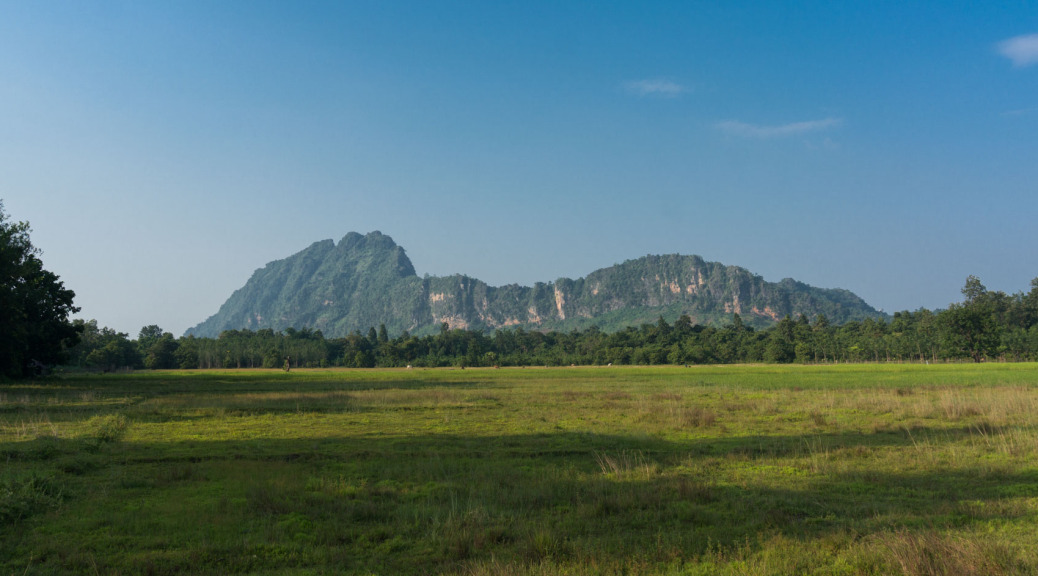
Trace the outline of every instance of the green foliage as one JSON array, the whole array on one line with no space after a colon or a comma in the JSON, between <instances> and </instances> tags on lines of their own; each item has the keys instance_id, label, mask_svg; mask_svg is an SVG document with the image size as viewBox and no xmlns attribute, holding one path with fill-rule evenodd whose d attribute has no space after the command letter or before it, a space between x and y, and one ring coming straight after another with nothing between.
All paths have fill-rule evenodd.
<instances>
[{"instance_id":1,"label":"green foliage","mask_svg":"<svg viewBox=\"0 0 1038 576\"><path fill-rule=\"evenodd\" d=\"M0 524L12 523L26 519L34 514L47 509L57 507L62 501L63 493L59 484L53 479L35 472L22 475L6 474L0 475Z\"/></svg>"},{"instance_id":2,"label":"green foliage","mask_svg":"<svg viewBox=\"0 0 1038 576\"><path fill-rule=\"evenodd\" d=\"M397 332L413 328L420 304L422 283L402 249L387 236L373 232L365 236L351 232L337 244L329 240L318 242L288 258L272 262L256 272L244 287L233 294L214 316L188 331L188 335L215 337L228 330L269 328L280 331L306 327L331 335L344 336L353 330L385 323L388 329Z\"/></svg>"},{"instance_id":3,"label":"green foliage","mask_svg":"<svg viewBox=\"0 0 1038 576\"><path fill-rule=\"evenodd\" d=\"M104 444L118 441L125 433L130 423L124 414L108 414L106 415L98 415L86 421L85 425L89 435L100 444Z\"/></svg>"},{"instance_id":4,"label":"green foliage","mask_svg":"<svg viewBox=\"0 0 1038 576\"><path fill-rule=\"evenodd\" d=\"M184 362L191 367L257 367L262 350L277 350L267 354L270 359L292 356L295 367L341 366L357 368L419 366L540 366L628 364L726 364L752 362L785 363L884 362L1012 359L1017 360L1038 359L1038 317L1029 313L1032 293L1012 296L985 290L978 280L972 279L965 302L935 313L927 310L897 312L891 320L868 318L839 325L820 313L812 323L805 314L786 316L770 328L758 330L744 324L740 314L730 315L730 322L720 327L698 325L684 313L671 325L664 316L608 333L594 326L568 332L527 330L521 327L500 329L490 334L478 329L457 330L444 321L437 332L418 337L407 331L392 339L384 325L368 328L366 337L355 331L343 338L325 340L320 332L288 330L284 335L270 330L224 332L218 340L185 338L180 346L199 350L197 359ZM280 364L263 361L265 367L275 367ZM621 312L629 315L634 309L629 307Z\"/></svg>"},{"instance_id":5,"label":"green foliage","mask_svg":"<svg viewBox=\"0 0 1038 576\"><path fill-rule=\"evenodd\" d=\"M1030 312L1038 290L1012 296L985 290L978 280L972 278L966 301L935 313L927 310L897 312L889 322L881 318L835 324L823 313L810 320L806 315L788 316L766 329L754 329L735 313L721 326L696 324L688 314L680 314L672 325L665 315L658 314L649 321L609 332L594 325L566 332L528 330L520 326L488 332L481 329L458 329L443 321L437 331L423 335L403 331L393 338L385 324L368 327L365 334L355 330L340 338L326 338L321 330L297 329L224 330L217 339L188 336L177 340L156 326L143 327L138 342L107 328L99 329L95 321L75 321L84 336L72 352L73 365L110 371L125 367L157 369L286 368L350 367L357 368L420 366L427 367L707 364L766 363L923 362L971 360L1038 360L1038 316ZM626 308L613 314L643 314L650 309Z\"/></svg>"},{"instance_id":6,"label":"green foliage","mask_svg":"<svg viewBox=\"0 0 1038 576\"><path fill-rule=\"evenodd\" d=\"M142 366L142 358L139 350L140 346L129 339L128 334L118 332L107 327L99 328L95 320L85 321L77 319L73 322L76 329L80 331L81 335L80 341L70 350L70 364L82 368L92 368L105 372L109 372L124 368L136 368Z\"/></svg>"},{"instance_id":7,"label":"green foliage","mask_svg":"<svg viewBox=\"0 0 1038 576\"><path fill-rule=\"evenodd\" d=\"M70 315L80 310L73 305L74 292L66 288L57 275L43 268L39 250L32 245L29 237L30 229L27 222L11 222L0 200L0 376L17 377L30 375L41 366L55 364L64 359L65 348L76 343L78 336L77 328L70 322Z\"/></svg>"},{"instance_id":8,"label":"green foliage","mask_svg":"<svg viewBox=\"0 0 1038 576\"><path fill-rule=\"evenodd\" d=\"M179 346L172 334L167 332L162 335L150 343L147 347L139 346L142 350L144 356L143 363L145 368L152 369L169 369L177 367L176 354Z\"/></svg>"},{"instance_id":9,"label":"green foliage","mask_svg":"<svg viewBox=\"0 0 1038 576\"><path fill-rule=\"evenodd\" d=\"M998 355L1004 325L999 320L1001 298L996 294L989 293L977 277L971 275L967 279L966 284L962 291L967 300L960 304L953 304L940 317L944 330L944 346L951 354L971 357L976 362Z\"/></svg>"}]
</instances>

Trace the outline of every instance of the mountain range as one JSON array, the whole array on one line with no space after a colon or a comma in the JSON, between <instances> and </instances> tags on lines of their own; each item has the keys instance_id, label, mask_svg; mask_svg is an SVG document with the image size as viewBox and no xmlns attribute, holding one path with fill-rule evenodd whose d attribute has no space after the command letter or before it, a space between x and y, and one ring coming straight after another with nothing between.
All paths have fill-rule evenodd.
<instances>
[{"instance_id":1,"label":"mountain range","mask_svg":"<svg viewBox=\"0 0 1038 576\"><path fill-rule=\"evenodd\" d=\"M495 287L469 276L419 277L406 253L388 236L377 231L362 235L352 231L338 243L322 240L291 256L270 263L260 269L209 318L184 334L214 338L227 329L319 329L327 337L338 337L384 324L392 335L406 331L419 335L435 332L445 323L451 328L491 330L510 327L539 330L583 329L595 325L606 332L663 318L671 323L684 313L700 324L724 324L739 314L745 324L764 327L787 315L826 316L832 324L885 316L849 290L816 288L789 278L773 283L738 266L728 266L692 255L651 255L603 268L577 279L562 278L528 287L515 284Z\"/></svg>"}]
</instances>

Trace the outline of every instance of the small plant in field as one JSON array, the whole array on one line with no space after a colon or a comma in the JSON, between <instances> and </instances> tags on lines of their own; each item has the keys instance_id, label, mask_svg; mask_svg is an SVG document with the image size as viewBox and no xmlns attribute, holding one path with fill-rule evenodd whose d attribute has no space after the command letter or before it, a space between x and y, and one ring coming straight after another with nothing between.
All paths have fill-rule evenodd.
<instances>
[{"instance_id":1,"label":"small plant in field","mask_svg":"<svg viewBox=\"0 0 1038 576\"><path fill-rule=\"evenodd\" d=\"M556 558L563 555L564 548L562 539L551 531L547 529L539 529L533 535L527 543L526 550L526 555L530 560L539 562Z\"/></svg>"},{"instance_id":2,"label":"small plant in field","mask_svg":"<svg viewBox=\"0 0 1038 576\"><path fill-rule=\"evenodd\" d=\"M165 485L197 479L204 479L204 477L193 464L175 463L161 469L155 479L157 485Z\"/></svg>"},{"instance_id":3,"label":"small plant in field","mask_svg":"<svg viewBox=\"0 0 1038 576\"><path fill-rule=\"evenodd\" d=\"M561 393L562 399L568 402L572 402L577 400L586 398L591 396L591 393L587 392L579 392L570 390L566 390Z\"/></svg>"},{"instance_id":4,"label":"small plant in field","mask_svg":"<svg viewBox=\"0 0 1038 576\"><path fill-rule=\"evenodd\" d=\"M125 433L129 425L129 421L123 414L110 414L93 417L86 422L88 434L100 444L110 443L119 440Z\"/></svg>"},{"instance_id":5,"label":"small plant in field","mask_svg":"<svg viewBox=\"0 0 1038 576\"><path fill-rule=\"evenodd\" d=\"M615 455L597 452L595 454L596 461L601 471L604 475L613 477L617 479L629 479L648 480L655 476L658 469L658 464L646 460L641 452L630 452L625 450Z\"/></svg>"},{"instance_id":6,"label":"small plant in field","mask_svg":"<svg viewBox=\"0 0 1038 576\"><path fill-rule=\"evenodd\" d=\"M276 478L266 482L250 485L245 495L248 508L253 514L262 515L274 515L287 514L293 510L293 492L285 481Z\"/></svg>"},{"instance_id":7,"label":"small plant in field","mask_svg":"<svg viewBox=\"0 0 1038 576\"><path fill-rule=\"evenodd\" d=\"M682 477L677 480L677 491L678 495L681 499L697 503L707 503L715 501L717 498L712 487L709 485L691 478Z\"/></svg>"},{"instance_id":8,"label":"small plant in field","mask_svg":"<svg viewBox=\"0 0 1038 576\"><path fill-rule=\"evenodd\" d=\"M934 531L914 532L906 530L901 530L894 533L882 535L877 538L891 564L897 567L907 576L969 575L982 576L995 576L1009 573L1016 561L1014 552L1006 546L972 538L956 537L940 534Z\"/></svg>"},{"instance_id":9,"label":"small plant in field","mask_svg":"<svg viewBox=\"0 0 1038 576\"><path fill-rule=\"evenodd\" d=\"M697 407L689 407L684 409L681 414L681 423L683 427L695 427L695 428L711 426L716 423L717 418L714 412L706 408L695 406Z\"/></svg>"},{"instance_id":10,"label":"small plant in field","mask_svg":"<svg viewBox=\"0 0 1038 576\"><path fill-rule=\"evenodd\" d=\"M95 455L80 452L57 460L56 464L59 469L66 474L81 475L96 469L101 465Z\"/></svg>"},{"instance_id":11,"label":"small plant in field","mask_svg":"<svg viewBox=\"0 0 1038 576\"><path fill-rule=\"evenodd\" d=\"M828 424L824 415L818 410L813 410L810 415L812 422L817 426L822 427Z\"/></svg>"},{"instance_id":12,"label":"small plant in field","mask_svg":"<svg viewBox=\"0 0 1038 576\"><path fill-rule=\"evenodd\" d=\"M0 478L0 524L18 521L26 518L45 508L57 507L63 498L63 492L60 486L52 479L36 473L31 473L22 477L11 476Z\"/></svg>"},{"instance_id":13,"label":"small plant in field","mask_svg":"<svg viewBox=\"0 0 1038 576\"><path fill-rule=\"evenodd\" d=\"M15 433L15 437L21 439L32 439L45 436L58 437L59 433L58 427L51 421L47 413L40 413L42 414L31 415L28 419L16 421L11 427Z\"/></svg>"},{"instance_id":14,"label":"small plant in field","mask_svg":"<svg viewBox=\"0 0 1038 576\"><path fill-rule=\"evenodd\" d=\"M987 420L984 420L970 425L970 432L978 434L986 438L992 436L1001 432L1001 427L994 424Z\"/></svg>"},{"instance_id":15,"label":"small plant in field","mask_svg":"<svg viewBox=\"0 0 1038 576\"><path fill-rule=\"evenodd\" d=\"M62 440L54 436L48 435L40 435L27 444L27 449L23 454L27 459L43 461L51 459L61 454L64 450L66 443Z\"/></svg>"},{"instance_id":16,"label":"small plant in field","mask_svg":"<svg viewBox=\"0 0 1038 576\"><path fill-rule=\"evenodd\" d=\"M979 405L975 402L967 401L960 397L944 395L941 399L936 411L935 416L954 421L974 416L982 415L982 411Z\"/></svg>"},{"instance_id":17,"label":"small plant in field","mask_svg":"<svg viewBox=\"0 0 1038 576\"><path fill-rule=\"evenodd\" d=\"M463 514L452 514L445 522L439 531L440 535L445 541L449 555L456 560L466 559L483 551L488 547L509 541L510 537L505 527L498 523L493 522L485 510L480 507L470 509Z\"/></svg>"}]
</instances>

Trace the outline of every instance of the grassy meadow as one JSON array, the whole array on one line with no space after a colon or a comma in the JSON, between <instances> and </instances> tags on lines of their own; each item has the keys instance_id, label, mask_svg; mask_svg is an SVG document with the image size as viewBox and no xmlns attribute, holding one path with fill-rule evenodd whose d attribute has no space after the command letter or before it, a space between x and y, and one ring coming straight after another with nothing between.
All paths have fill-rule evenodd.
<instances>
[{"instance_id":1,"label":"grassy meadow","mask_svg":"<svg viewBox=\"0 0 1038 576\"><path fill-rule=\"evenodd\" d=\"M563 574L835 574L1038 574L1038 364L983 365L920 365L597 367L552 369L215 371L90 375L0 384L0 576L31 574L447 574L484 575Z\"/></svg>"}]
</instances>

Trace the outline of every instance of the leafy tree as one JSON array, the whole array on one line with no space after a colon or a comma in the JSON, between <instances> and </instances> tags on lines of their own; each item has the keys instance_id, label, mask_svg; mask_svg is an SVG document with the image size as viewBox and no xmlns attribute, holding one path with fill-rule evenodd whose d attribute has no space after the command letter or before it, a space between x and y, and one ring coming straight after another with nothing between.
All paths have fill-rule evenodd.
<instances>
[{"instance_id":1,"label":"leafy tree","mask_svg":"<svg viewBox=\"0 0 1038 576\"><path fill-rule=\"evenodd\" d=\"M774 328L768 338L764 357L768 362L785 363L792 362L795 358L795 324L788 314Z\"/></svg>"},{"instance_id":2,"label":"leafy tree","mask_svg":"<svg viewBox=\"0 0 1038 576\"><path fill-rule=\"evenodd\" d=\"M944 345L950 355L957 356L967 356L980 363L985 357L991 357L997 354L1001 338L1002 327L997 320L995 302L978 278L970 275L962 291L967 300L960 304L953 304L939 316L944 329Z\"/></svg>"},{"instance_id":3,"label":"leafy tree","mask_svg":"<svg viewBox=\"0 0 1038 576\"><path fill-rule=\"evenodd\" d=\"M691 318L686 314L682 314L675 323L673 329L676 334L682 337L687 336L692 331L693 325Z\"/></svg>"},{"instance_id":4,"label":"leafy tree","mask_svg":"<svg viewBox=\"0 0 1038 576\"><path fill-rule=\"evenodd\" d=\"M158 325L149 325L141 328L138 335L137 342L138 350L142 357L146 355L148 350L163 334L163 330Z\"/></svg>"},{"instance_id":5,"label":"leafy tree","mask_svg":"<svg viewBox=\"0 0 1038 576\"><path fill-rule=\"evenodd\" d=\"M69 316L80 310L73 305L74 291L65 288L57 275L43 268L39 250L33 246L29 238L30 228L27 222L11 222L0 200L0 375L11 377L27 376L39 364L55 364L65 359L65 351L77 342L80 330L70 321Z\"/></svg>"},{"instance_id":6,"label":"leafy tree","mask_svg":"<svg viewBox=\"0 0 1038 576\"><path fill-rule=\"evenodd\" d=\"M106 327L100 330L93 348L87 355L85 359L87 366L98 368L105 372L113 371L122 368L132 368L141 366L141 357L134 343L130 341L126 333L121 333Z\"/></svg>"},{"instance_id":7,"label":"leafy tree","mask_svg":"<svg viewBox=\"0 0 1038 576\"><path fill-rule=\"evenodd\" d=\"M177 342L171 333L165 332L158 337L152 340L150 345L144 350L143 357L143 363L146 368L151 369L171 369L177 367L177 360L176 353L179 347Z\"/></svg>"},{"instance_id":8,"label":"leafy tree","mask_svg":"<svg viewBox=\"0 0 1038 576\"><path fill-rule=\"evenodd\" d=\"M1038 325L1038 277L1032 279L1030 284L1031 288L1030 292L1021 297L1021 304L1023 320L1022 325L1027 328Z\"/></svg>"},{"instance_id":9,"label":"leafy tree","mask_svg":"<svg viewBox=\"0 0 1038 576\"><path fill-rule=\"evenodd\" d=\"M79 338L77 342L69 351L67 360L69 365L81 368L86 367L86 359L90 352L102 345L100 331L96 320L92 319L88 321L81 319L74 319L73 324L79 333Z\"/></svg>"},{"instance_id":10,"label":"leafy tree","mask_svg":"<svg viewBox=\"0 0 1038 576\"><path fill-rule=\"evenodd\" d=\"M735 331L739 332L744 331L745 327L741 317L738 313L734 313L732 320L732 327Z\"/></svg>"}]
</instances>

